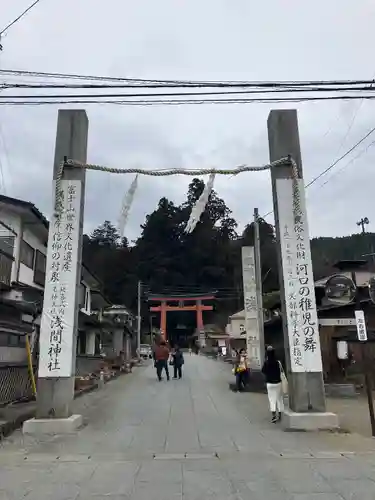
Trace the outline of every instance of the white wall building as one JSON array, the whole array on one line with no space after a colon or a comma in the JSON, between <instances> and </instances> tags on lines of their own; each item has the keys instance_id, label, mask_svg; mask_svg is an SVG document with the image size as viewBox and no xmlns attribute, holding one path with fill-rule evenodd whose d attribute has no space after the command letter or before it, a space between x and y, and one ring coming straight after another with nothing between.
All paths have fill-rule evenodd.
<instances>
[{"instance_id":1,"label":"white wall building","mask_svg":"<svg viewBox=\"0 0 375 500\"><path fill-rule=\"evenodd\" d=\"M242 310L229 317L228 332L231 338L239 339L241 338L246 339L245 316L245 312L246 311Z\"/></svg>"}]
</instances>

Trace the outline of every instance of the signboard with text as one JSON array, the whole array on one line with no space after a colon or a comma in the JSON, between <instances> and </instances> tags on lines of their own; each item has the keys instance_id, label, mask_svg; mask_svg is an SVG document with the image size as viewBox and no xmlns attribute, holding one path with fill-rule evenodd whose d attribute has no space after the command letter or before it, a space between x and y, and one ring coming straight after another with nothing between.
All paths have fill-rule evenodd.
<instances>
[{"instance_id":1,"label":"signboard with text","mask_svg":"<svg viewBox=\"0 0 375 500\"><path fill-rule=\"evenodd\" d=\"M355 315L357 330L358 339L363 342L367 341L368 337L367 336L367 332L365 320L364 311L362 310L355 310Z\"/></svg>"},{"instance_id":2,"label":"signboard with text","mask_svg":"<svg viewBox=\"0 0 375 500\"><path fill-rule=\"evenodd\" d=\"M57 193L58 215L54 215L50 221L46 269L46 280L44 292L44 300L40 334L40 350L38 376L46 378L51 377L70 377L72 373L73 352L75 348L74 328L75 312L75 298L77 283L77 273L79 250L79 236L81 189L80 181L61 180L61 190Z\"/></svg>"},{"instance_id":3,"label":"signboard with text","mask_svg":"<svg viewBox=\"0 0 375 500\"><path fill-rule=\"evenodd\" d=\"M356 322L354 318L323 318L319 319L319 325L322 326L352 326L356 325Z\"/></svg>"},{"instance_id":4,"label":"signboard with text","mask_svg":"<svg viewBox=\"0 0 375 500\"><path fill-rule=\"evenodd\" d=\"M298 180L299 186L300 200L298 213L294 213L293 206L293 179L276 179L276 186L282 265L285 295L286 319L286 324L289 341L291 361L290 365L293 372L322 372L322 364L318 322L309 235L306 212L305 193L303 180Z\"/></svg>"},{"instance_id":5,"label":"signboard with text","mask_svg":"<svg viewBox=\"0 0 375 500\"><path fill-rule=\"evenodd\" d=\"M257 305L255 266L255 256L253 247L242 247L242 261L243 277L244 299L245 325L247 352L251 368L261 369L260 350L260 346Z\"/></svg>"}]
</instances>

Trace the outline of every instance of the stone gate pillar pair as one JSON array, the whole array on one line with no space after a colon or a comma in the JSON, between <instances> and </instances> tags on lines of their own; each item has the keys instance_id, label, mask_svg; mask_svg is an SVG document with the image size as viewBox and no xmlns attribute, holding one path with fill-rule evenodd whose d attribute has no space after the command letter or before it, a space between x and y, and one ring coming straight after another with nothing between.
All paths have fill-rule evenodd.
<instances>
[{"instance_id":1,"label":"stone gate pillar pair","mask_svg":"<svg viewBox=\"0 0 375 500\"><path fill-rule=\"evenodd\" d=\"M278 247L278 260L286 353L290 391L290 408L286 412L286 422L288 427L307 429L331 428L337 426L337 417L325 411L324 387L309 238L306 214L297 118L296 110L271 111L268 122L270 157L272 161L291 155L298 165L301 210L297 214L293 209L293 182L290 166L285 165L272 168L271 174ZM64 171L57 197L58 212L53 215L50 222L43 310L40 337L40 355L38 371L37 406L36 418L24 423L24 433L58 433L71 432L82 423L81 416L72 415L72 404L74 396L76 345L78 322L78 292L81 276L81 268L85 175L85 169L67 167ZM56 180L60 162L66 157L86 163L87 151L88 120L84 110L59 110L54 167L54 178Z\"/></svg>"}]
</instances>

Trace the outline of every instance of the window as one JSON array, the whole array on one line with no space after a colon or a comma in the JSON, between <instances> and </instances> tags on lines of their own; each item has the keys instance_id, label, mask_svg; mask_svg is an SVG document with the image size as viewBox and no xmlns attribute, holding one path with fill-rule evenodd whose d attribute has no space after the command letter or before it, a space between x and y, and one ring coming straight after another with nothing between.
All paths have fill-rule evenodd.
<instances>
[{"instance_id":1,"label":"window","mask_svg":"<svg viewBox=\"0 0 375 500\"><path fill-rule=\"evenodd\" d=\"M43 253L38 250L36 250L35 256L35 260L34 281L35 283L41 286L44 286L45 282L46 262L46 257Z\"/></svg>"},{"instance_id":2,"label":"window","mask_svg":"<svg viewBox=\"0 0 375 500\"><path fill-rule=\"evenodd\" d=\"M2 236L1 234L0 239L0 250L11 256L13 256L14 251L15 237L13 236Z\"/></svg>"},{"instance_id":3,"label":"window","mask_svg":"<svg viewBox=\"0 0 375 500\"><path fill-rule=\"evenodd\" d=\"M32 269L33 269L34 265L34 250L26 241L22 240L21 239L20 254L20 262L26 266Z\"/></svg>"}]
</instances>

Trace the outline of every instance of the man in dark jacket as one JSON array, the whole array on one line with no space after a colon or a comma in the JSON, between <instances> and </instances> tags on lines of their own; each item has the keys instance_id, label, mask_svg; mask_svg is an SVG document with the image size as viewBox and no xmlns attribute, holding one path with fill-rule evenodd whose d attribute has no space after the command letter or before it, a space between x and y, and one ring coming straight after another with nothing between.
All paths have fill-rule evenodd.
<instances>
[{"instance_id":1,"label":"man in dark jacket","mask_svg":"<svg viewBox=\"0 0 375 500\"><path fill-rule=\"evenodd\" d=\"M174 379L177 379L177 376L180 380L182 377L182 367L184 363L184 357L182 352L178 346L175 346L175 350L172 354L172 359L174 370Z\"/></svg>"},{"instance_id":2,"label":"man in dark jacket","mask_svg":"<svg viewBox=\"0 0 375 500\"><path fill-rule=\"evenodd\" d=\"M163 380L162 379L162 373L163 369L165 370L167 379L169 382L170 378L168 364L169 354L169 350L164 340L162 340L159 345L156 345L154 349L154 358L157 375L159 381Z\"/></svg>"}]
</instances>

